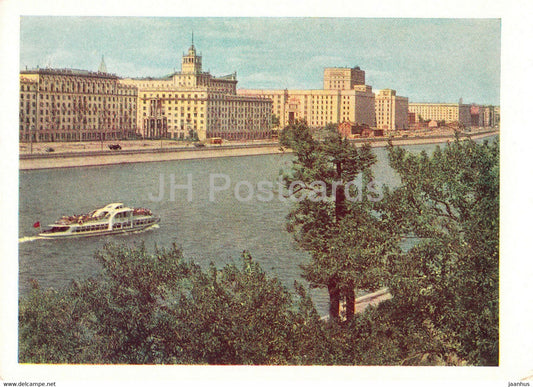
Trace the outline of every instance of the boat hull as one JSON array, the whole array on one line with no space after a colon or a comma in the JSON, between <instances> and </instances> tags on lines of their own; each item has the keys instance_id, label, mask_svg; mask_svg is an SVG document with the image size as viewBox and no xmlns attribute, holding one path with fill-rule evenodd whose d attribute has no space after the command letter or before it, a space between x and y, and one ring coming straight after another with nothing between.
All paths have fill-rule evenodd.
<instances>
[{"instance_id":1,"label":"boat hull","mask_svg":"<svg viewBox=\"0 0 533 387\"><path fill-rule=\"evenodd\" d=\"M72 229L67 230L69 231L48 233L44 232L38 234L39 237L46 239L60 239L75 238L97 236L103 236L121 234L126 234L147 229L159 223L160 218L155 218L153 222L145 224L139 225L135 225L131 227L116 229L93 230L91 231L73 232Z\"/></svg>"}]
</instances>

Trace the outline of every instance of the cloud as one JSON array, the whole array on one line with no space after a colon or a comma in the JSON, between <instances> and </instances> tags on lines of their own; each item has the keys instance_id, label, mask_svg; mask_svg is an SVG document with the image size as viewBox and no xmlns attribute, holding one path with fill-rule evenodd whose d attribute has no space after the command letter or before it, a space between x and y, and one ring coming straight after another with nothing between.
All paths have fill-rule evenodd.
<instances>
[{"instance_id":1,"label":"cloud","mask_svg":"<svg viewBox=\"0 0 533 387\"><path fill-rule=\"evenodd\" d=\"M358 65L367 72L369 83L375 87L392 87L404 94L437 99L448 98L456 94L483 98L495 105L499 102L500 43L500 22L495 19L369 19L343 18L223 18L90 17L21 17L21 41L20 64L33 67L51 62L52 66L96 69L103 53L109 70L123 76L161 76L181 67L181 54L189 48L193 29L197 49L202 52L204 70L210 70L214 76L237 71L241 85L250 84L267 87L277 87L272 83L279 82L278 88L321 88L323 66L352 67Z\"/></svg>"}]
</instances>

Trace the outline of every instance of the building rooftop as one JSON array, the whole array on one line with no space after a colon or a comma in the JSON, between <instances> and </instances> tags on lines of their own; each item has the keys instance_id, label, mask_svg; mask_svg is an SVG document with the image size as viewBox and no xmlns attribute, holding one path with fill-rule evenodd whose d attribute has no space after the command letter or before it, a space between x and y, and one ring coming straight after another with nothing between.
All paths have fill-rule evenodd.
<instances>
[{"instance_id":1,"label":"building rooftop","mask_svg":"<svg viewBox=\"0 0 533 387\"><path fill-rule=\"evenodd\" d=\"M20 71L20 74L33 74L52 75L79 76L90 77L107 78L118 79L119 77L115 74L100 72L96 72L80 69L62 69L46 68L42 69L38 68L36 69L28 70L24 70Z\"/></svg>"},{"instance_id":2,"label":"building rooftop","mask_svg":"<svg viewBox=\"0 0 533 387\"><path fill-rule=\"evenodd\" d=\"M343 67L331 66L327 66L329 67L325 67L325 69L350 69L361 70L360 67L360 66L349 67L341 66Z\"/></svg>"}]
</instances>

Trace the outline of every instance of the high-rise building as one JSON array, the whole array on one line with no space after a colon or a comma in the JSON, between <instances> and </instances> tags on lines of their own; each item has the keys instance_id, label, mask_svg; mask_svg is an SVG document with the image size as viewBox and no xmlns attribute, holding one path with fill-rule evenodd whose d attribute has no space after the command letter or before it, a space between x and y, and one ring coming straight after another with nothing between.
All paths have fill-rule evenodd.
<instances>
[{"instance_id":1,"label":"high-rise building","mask_svg":"<svg viewBox=\"0 0 533 387\"><path fill-rule=\"evenodd\" d=\"M395 90L385 89L379 92L375 97L375 103L376 125L377 129L392 130L404 130L409 128L408 111L408 98L399 96L397 96Z\"/></svg>"},{"instance_id":2,"label":"high-rise building","mask_svg":"<svg viewBox=\"0 0 533 387\"><path fill-rule=\"evenodd\" d=\"M323 85L324 90L340 90L353 89L355 85L365 85L365 72L357 66L353 68L325 68L323 80L324 86Z\"/></svg>"},{"instance_id":3,"label":"high-rise building","mask_svg":"<svg viewBox=\"0 0 533 387\"><path fill-rule=\"evenodd\" d=\"M327 89L319 90L296 90L292 89L278 90L250 89L240 89L236 92L242 96L267 98L272 101L272 114L279 117L281 128L297 120L305 120L310 127L323 127L329 123L337 124L346 121L361 125L375 126L375 102L372 87L364 84L364 72L358 68L353 69L327 68L324 71L324 79L329 79L323 83Z\"/></svg>"},{"instance_id":4,"label":"high-rise building","mask_svg":"<svg viewBox=\"0 0 533 387\"><path fill-rule=\"evenodd\" d=\"M19 138L21 142L38 141L77 141L134 138L136 134L137 91L135 87L120 84L118 76L104 72L92 72L84 70L66 69L37 69L20 72L20 117ZM105 70L105 65L100 68Z\"/></svg>"},{"instance_id":5,"label":"high-rise building","mask_svg":"<svg viewBox=\"0 0 533 387\"><path fill-rule=\"evenodd\" d=\"M188 51L182 58L181 71L162 78L120 79L121 84L138 87L138 102L137 123L140 133L147 138L162 137L181 139L197 136L201 140L213 137L220 137L229 140L271 138L271 119L272 101L263 98L240 96L236 93L237 78L235 73L220 77L214 77L208 72L202 72L202 56L198 55L193 41Z\"/></svg>"}]
</instances>

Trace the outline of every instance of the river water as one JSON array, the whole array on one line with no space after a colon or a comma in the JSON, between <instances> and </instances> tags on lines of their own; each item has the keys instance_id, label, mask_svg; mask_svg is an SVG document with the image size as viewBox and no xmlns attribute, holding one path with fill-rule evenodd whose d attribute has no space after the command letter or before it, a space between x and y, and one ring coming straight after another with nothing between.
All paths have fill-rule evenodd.
<instances>
[{"instance_id":1,"label":"river water","mask_svg":"<svg viewBox=\"0 0 533 387\"><path fill-rule=\"evenodd\" d=\"M181 246L186 257L206 267L212 262L219 268L230 262L240 264L242 250L248 250L267 272L278 277L285 286L292 290L294 279L304 283L299 265L309 261L308 253L300 249L285 228L285 218L292 203L279 199L276 191L280 170L290 168L293 157L287 154L172 161L29 171L20 171L19 200L19 294L24 295L30 287L30 279L36 279L42 287L62 288L74 279L84 279L98 273L100 269L93 257L95 251L109 241L134 245L143 241L149 250L155 246L168 247L174 242ZM61 216L87 212L112 202L123 202L126 206L147 207L162 218L159 227L133 234L60 240L34 239L37 232L32 225L38 221L43 225L53 222ZM392 186L398 183L398 178L388 165L385 148L376 148L378 161L374 168L375 182ZM311 293L320 314L327 315L327 291L315 288ZM267 193L258 191L258 182L272 182L273 191L271 201ZM436 145L407 146L416 153L422 149L431 152ZM171 188L189 183L190 174L191 189ZM226 183L228 189L222 189Z\"/></svg>"}]
</instances>

